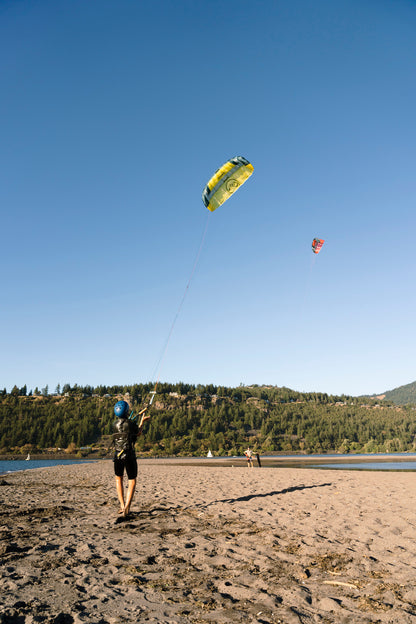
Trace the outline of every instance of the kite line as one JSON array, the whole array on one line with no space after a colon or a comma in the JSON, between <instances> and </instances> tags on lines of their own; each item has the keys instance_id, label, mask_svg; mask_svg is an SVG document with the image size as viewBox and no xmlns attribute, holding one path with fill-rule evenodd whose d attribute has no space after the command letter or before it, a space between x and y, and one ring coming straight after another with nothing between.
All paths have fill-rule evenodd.
<instances>
[{"instance_id":1,"label":"kite line","mask_svg":"<svg viewBox=\"0 0 416 624\"><path fill-rule=\"evenodd\" d=\"M174 328L181 311L204 244L209 222L210 213L214 211L232 196L239 187L245 183L248 178L252 175L254 169L252 164L245 158L241 156L236 156L225 163L218 169L210 179L204 189L202 195L202 200L205 206L209 211L201 240L191 272L182 297L172 323L160 357L155 367L152 378L156 378L156 382L153 391L150 392L151 398L148 407L150 406L155 396L160 377L162 367L169 345Z\"/></svg>"},{"instance_id":2,"label":"kite line","mask_svg":"<svg viewBox=\"0 0 416 624\"><path fill-rule=\"evenodd\" d=\"M198 263L205 240L208 228L211 213L209 211L199 246L192 269L180 302L174 317L161 354L153 372L152 378L156 378L156 382L152 394L150 405L153 400L160 378L162 366L164 360L167 352L172 334L186 298L194 274Z\"/></svg>"}]
</instances>

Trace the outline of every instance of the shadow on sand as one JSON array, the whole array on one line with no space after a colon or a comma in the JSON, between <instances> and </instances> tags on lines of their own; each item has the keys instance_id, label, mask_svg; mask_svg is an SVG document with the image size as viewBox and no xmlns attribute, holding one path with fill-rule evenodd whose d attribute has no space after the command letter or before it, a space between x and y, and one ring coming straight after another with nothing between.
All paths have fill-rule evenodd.
<instances>
[{"instance_id":1,"label":"shadow on sand","mask_svg":"<svg viewBox=\"0 0 416 624\"><path fill-rule=\"evenodd\" d=\"M321 483L323 484L311 485L303 485L295 486L278 491L274 491L263 493L255 494L251 494L246 496L242 496L237 498L223 499L216 500L206 504L195 505L200 508L206 508L214 504L223 503L227 503L246 502L250 501L254 499L262 498L270 496L283 495L292 492L321 487L328 487L332 485L332 483Z\"/></svg>"},{"instance_id":2,"label":"shadow on sand","mask_svg":"<svg viewBox=\"0 0 416 624\"><path fill-rule=\"evenodd\" d=\"M284 495L290 493L315 488L330 487L333 483L323 483L314 485L301 485L264 493L246 495L237 498L221 499L215 500L208 503L202 503L185 507L177 507L153 506L147 509L143 509L137 512L130 512L127 517L120 516L115 520L115 524L119 524L133 521L141 518L158 515L169 515L176 512L185 511L192 509L206 509L214 504L227 503L247 502L256 499L272 496Z\"/></svg>"}]
</instances>

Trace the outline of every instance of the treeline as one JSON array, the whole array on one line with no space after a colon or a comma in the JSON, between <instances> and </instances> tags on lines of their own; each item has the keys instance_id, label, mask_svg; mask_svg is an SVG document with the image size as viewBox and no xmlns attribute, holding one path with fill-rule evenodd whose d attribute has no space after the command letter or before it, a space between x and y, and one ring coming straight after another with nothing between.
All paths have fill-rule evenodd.
<instances>
[{"instance_id":1,"label":"treeline","mask_svg":"<svg viewBox=\"0 0 416 624\"><path fill-rule=\"evenodd\" d=\"M156 395L150 409L151 418L145 426L144 435L137 441L137 449L141 454L158 455L205 455L209 449L217 455L241 455L247 444L260 453L392 452L416 450L415 406L399 407L375 400L346 396L333 396L321 393L299 393L287 388L257 386L230 388L220 386L158 383ZM111 436L114 419L113 408L116 401L123 398L136 410L148 402L153 383L128 386L71 386L67 384L54 393L44 392L40 394L16 387L9 393L0 393L0 454L68 448L82 450L93 447L105 454Z\"/></svg>"}]
</instances>

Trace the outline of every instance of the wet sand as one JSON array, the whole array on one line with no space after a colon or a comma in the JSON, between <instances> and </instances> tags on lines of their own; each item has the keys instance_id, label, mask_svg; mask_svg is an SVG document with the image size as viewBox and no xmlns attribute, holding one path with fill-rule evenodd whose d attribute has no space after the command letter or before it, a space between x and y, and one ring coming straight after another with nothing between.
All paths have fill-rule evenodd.
<instances>
[{"instance_id":1,"label":"wet sand","mask_svg":"<svg viewBox=\"0 0 416 624\"><path fill-rule=\"evenodd\" d=\"M242 465L215 466L208 459L204 465L178 460L140 460L138 486L130 517L120 522L111 460L19 472L0 477L1 623L92 624L116 624L125 622L176 623L252 622L289 624L330 623L416 623L416 479L414 473L255 467L251 470Z\"/></svg>"}]
</instances>

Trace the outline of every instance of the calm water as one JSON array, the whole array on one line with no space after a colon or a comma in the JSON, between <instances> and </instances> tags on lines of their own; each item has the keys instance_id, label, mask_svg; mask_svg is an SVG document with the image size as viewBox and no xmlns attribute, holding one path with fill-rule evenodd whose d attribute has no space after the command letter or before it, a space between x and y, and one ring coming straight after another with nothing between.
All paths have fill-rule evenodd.
<instances>
[{"instance_id":1,"label":"calm water","mask_svg":"<svg viewBox=\"0 0 416 624\"><path fill-rule=\"evenodd\" d=\"M342 463L314 464L310 464L309 468L318 468L352 470L379 470L388 471L386 470L395 471L416 471L416 460L411 461L404 461L396 462L392 461L376 462L366 462Z\"/></svg>"},{"instance_id":2,"label":"calm water","mask_svg":"<svg viewBox=\"0 0 416 624\"><path fill-rule=\"evenodd\" d=\"M307 460L302 467L309 468L317 468L351 470L372 470L395 471L416 471L416 453L392 453L388 454L378 453L366 454L342 455L338 454L318 455L310 455L302 456ZM289 457L279 458L284 462L292 466L301 467L301 460L296 461L296 456Z\"/></svg>"},{"instance_id":3,"label":"calm water","mask_svg":"<svg viewBox=\"0 0 416 624\"><path fill-rule=\"evenodd\" d=\"M294 456L280 457L279 465L286 465L294 467L335 469L350 470L372 470L395 471L416 471L416 453L375 453L373 454L345 454L309 455L303 456L302 460L298 459Z\"/></svg>"},{"instance_id":4,"label":"calm water","mask_svg":"<svg viewBox=\"0 0 416 624\"><path fill-rule=\"evenodd\" d=\"M0 461L0 476L12 472L52 466L79 463L89 463L95 460L72 460L68 459L56 460L43 460L22 460Z\"/></svg>"}]
</instances>

